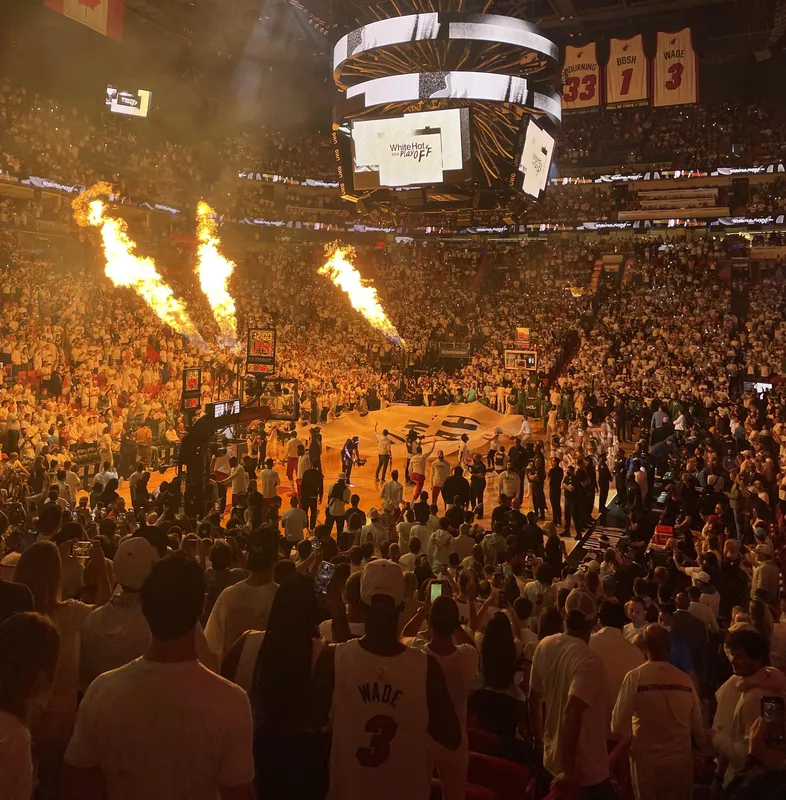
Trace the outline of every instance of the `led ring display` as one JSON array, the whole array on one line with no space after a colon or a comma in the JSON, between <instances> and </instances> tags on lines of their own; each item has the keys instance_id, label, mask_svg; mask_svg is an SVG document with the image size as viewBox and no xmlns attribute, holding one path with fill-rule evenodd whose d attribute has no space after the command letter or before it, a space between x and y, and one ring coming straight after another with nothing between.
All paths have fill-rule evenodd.
<instances>
[{"instance_id":1,"label":"led ring display","mask_svg":"<svg viewBox=\"0 0 786 800\"><path fill-rule=\"evenodd\" d=\"M526 108L529 112L539 116L545 114L555 125L561 122L561 104L559 96L554 92L536 88L527 79L515 76L492 73L453 71L447 72L413 73L377 78L349 88L337 98L336 117L341 120L356 117L371 108L393 104L430 100L460 100L478 102L510 103Z\"/></svg>"},{"instance_id":2,"label":"led ring display","mask_svg":"<svg viewBox=\"0 0 786 800\"><path fill-rule=\"evenodd\" d=\"M343 36L334 47L333 60L334 79L337 85L342 86L344 68L349 66L363 54L371 51L418 42L457 41L504 45L523 49L524 53L517 53L515 59L516 71L529 75L559 71L559 48L531 24L522 20L493 14L467 14L443 12L430 12L374 21ZM355 76L362 80L362 75Z\"/></svg>"}]
</instances>

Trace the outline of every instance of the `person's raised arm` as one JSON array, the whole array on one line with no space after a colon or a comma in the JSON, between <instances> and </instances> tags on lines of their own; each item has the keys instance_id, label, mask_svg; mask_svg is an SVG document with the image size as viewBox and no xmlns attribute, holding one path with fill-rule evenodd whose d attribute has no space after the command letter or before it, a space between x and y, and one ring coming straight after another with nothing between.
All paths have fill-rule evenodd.
<instances>
[{"instance_id":1,"label":"person's raised arm","mask_svg":"<svg viewBox=\"0 0 786 800\"><path fill-rule=\"evenodd\" d=\"M91 545L89 557L92 568L95 572L97 580L95 599L95 606L101 606L108 602L112 594L112 588L110 583L108 569L105 557L99 539L94 539Z\"/></svg>"},{"instance_id":2,"label":"person's raised arm","mask_svg":"<svg viewBox=\"0 0 786 800\"><path fill-rule=\"evenodd\" d=\"M431 656L427 656L427 669L426 684L427 703L429 716L428 731L431 737L439 744L451 751L455 751L460 746L462 736L461 729L456 712L448 691L443 671L438 661Z\"/></svg>"},{"instance_id":3,"label":"person's raised arm","mask_svg":"<svg viewBox=\"0 0 786 800\"><path fill-rule=\"evenodd\" d=\"M335 642L344 642L349 640L352 636L346 614L346 608L343 600L341 587L334 577L329 584L326 595L325 604L326 610L330 613L332 624L332 637Z\"/></svg>"}]
</instances>

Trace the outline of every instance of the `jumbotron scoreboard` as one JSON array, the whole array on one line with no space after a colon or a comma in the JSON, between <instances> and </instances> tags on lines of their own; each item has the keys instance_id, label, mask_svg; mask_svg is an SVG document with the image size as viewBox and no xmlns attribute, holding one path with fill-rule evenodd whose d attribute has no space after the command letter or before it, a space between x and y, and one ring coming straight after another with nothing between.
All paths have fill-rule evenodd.
<instances>
[{"instance_id":1,"label":"jumbotron scoreboard","mask_svg":"<svg viewBox=\"0 0 786 800\"><path fill-rule=\"evenodd\" d=\"M561 101L556 89L560 75L558 46L533 24L514 18L492 14L434 11L372 21L342 36L333 49L333 77L336 87L333 140L340 187L344 199L408 208L437 207L495 207L514 194L537 198L546 186L561 118Z\"/></svg>"}]
</instances>

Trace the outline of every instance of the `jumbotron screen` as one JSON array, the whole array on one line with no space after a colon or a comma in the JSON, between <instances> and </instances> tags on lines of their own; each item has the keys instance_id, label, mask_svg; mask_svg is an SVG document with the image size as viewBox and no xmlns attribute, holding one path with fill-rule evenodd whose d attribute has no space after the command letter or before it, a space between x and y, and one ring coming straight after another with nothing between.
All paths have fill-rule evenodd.
<instances>
[{"instance_id":1,"label":"jumbotron screen","mask_svg":"<svg viewBox=\"0 0 786 800\"><path fill-rule=\"evenodd\" d=\"M546 186L550 170L554 149L555 141L554 137L537 125L533 120L529 120L521 157L517 166L516 186L521 192L537 199Z\"/></svg>"},{"instance_id":2,"label":"jumbotron screen","mask_svg":"<svg viewBox=\"0 0 786 800\"><path fill-rule=\"evenodd\" d=\"M353 121L351 131L354 184L356 191L370 191L381 188L393 188L470 182L472 178L470 122L469 109L463 108L411 113L383 119Z\"/></svg>"},{"instance_id":3,"label":"jumbotron screen","mask_svg":"<svg viewBox=\"0 0 786 800\"><path fill-rule=\"evenodd\" d=\"M132 116L147 117L150 105L151 91L141 89L136 92L121 91L109 85L106 90L106 98L105 102L111 112Z\"/></svg>"}]
</instances>

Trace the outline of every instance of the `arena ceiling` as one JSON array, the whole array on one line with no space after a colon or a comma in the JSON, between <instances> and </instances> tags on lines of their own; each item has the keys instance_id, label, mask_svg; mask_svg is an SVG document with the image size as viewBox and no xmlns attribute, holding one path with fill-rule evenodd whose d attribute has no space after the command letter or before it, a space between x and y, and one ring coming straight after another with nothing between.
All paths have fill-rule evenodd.
<instances>
[{"instance_id":1,"label":"arena ceiling","mask_svg":"<svg viewBox=\"0 0 786 800\"><path fill-rule=\"evenodd\" d=\"M482 11L518 17L540 25L549 30L559 42L586 41L660 30L674 30L689 26L693 27L699 41L709 43L710 48L735 54L756 49L769 35L779 0L302 0L312 14L344 32L352 27L380 18L421 11L442 10Z\"/></svg>"}]
</instances>

